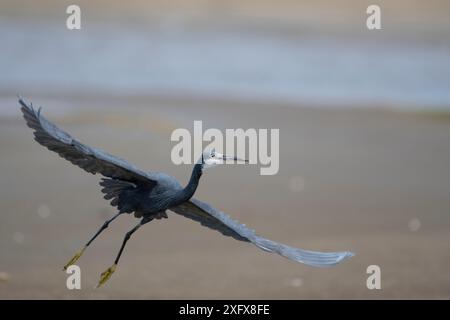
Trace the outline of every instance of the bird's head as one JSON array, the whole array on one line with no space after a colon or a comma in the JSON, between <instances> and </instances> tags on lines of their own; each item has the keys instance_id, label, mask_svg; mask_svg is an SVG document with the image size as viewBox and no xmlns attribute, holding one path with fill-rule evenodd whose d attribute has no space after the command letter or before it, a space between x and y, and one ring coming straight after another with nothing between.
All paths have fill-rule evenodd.
<instances>
[{"instance_id":1,"label":"bird's head","mask_svg":"<svg viewBox=\"0 0 450 320\"><path fill-rule=\"evenodd\" d=\"M235 156L230 156L222 154L216 151L214 150L216 149L210 149L212 150L207 150L203 152L201 158L199 159L199 163L202 164L202 169L207 169L221 164L225 164L227 160L240 161L247 163L248 163L248 160L241 159Z\"/></svg>"}]
</instances>

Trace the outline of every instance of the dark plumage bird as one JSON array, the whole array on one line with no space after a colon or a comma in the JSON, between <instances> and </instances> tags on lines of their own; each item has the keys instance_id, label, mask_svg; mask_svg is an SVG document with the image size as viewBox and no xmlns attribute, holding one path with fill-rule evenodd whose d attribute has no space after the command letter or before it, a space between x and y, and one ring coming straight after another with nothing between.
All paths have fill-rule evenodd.
<instances>
[{"instance_id":1,"label":"dark plumage bird","mask_svg":"<svg viewBox=\"0 0 450 320\"><path fill-rule=\"evenodd\" d=\"M115 219L120 215L133 213L135 217L140 219L139 223L125 235L122 245L112 266L102 273L98 286L106 282L115 270L124 248L131 235L143 225L155 219L167 218L167 209L196 221L203 225L240 241L249 242L266 251L277 253L289 259L312 266L321 267L332 266L353 255L351 252L332 252L326 253L299 249L275 242L256 235L254 231L206 203L193 198L203 172L207 168L222 164L227 160L244 161L235 157L226 156L212 150L203 152L198 162L194 165L191 177L187 185L183 188L176 179L162 172L150 172L142 171L125 160L118 158L98 149L90 147L78 141L46 119L41 114L41 109L35 110L32 105L19 98L23 115L29 127L34 130L35 140L68 161L90 173L104 176L100 182L105 199L110 200L111 205L117 208L118 213L110 219L105 222L97 232L75 256L65 265L64 269L73 264L78 260L84 251L101 232Z\"/></svg>"}]
</instances>

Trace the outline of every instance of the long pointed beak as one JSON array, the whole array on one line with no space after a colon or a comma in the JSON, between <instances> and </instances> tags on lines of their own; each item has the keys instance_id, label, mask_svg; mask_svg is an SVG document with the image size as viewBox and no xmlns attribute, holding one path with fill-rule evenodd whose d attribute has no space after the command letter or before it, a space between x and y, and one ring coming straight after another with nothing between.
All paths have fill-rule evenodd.
<instances>
[{"instance_id":1,"label":"long pointed beak","mask_svg":"<svg viewBox=\"0 0 450 320\"><path fill-rule=\"evenodd\" d=\"M228 161L226 160L241 161L247 163L248 163L250 162L246 159L242 159L235 156L230 156L224 155L222 156L223 160Z\"/></svg>"}]
</instances>

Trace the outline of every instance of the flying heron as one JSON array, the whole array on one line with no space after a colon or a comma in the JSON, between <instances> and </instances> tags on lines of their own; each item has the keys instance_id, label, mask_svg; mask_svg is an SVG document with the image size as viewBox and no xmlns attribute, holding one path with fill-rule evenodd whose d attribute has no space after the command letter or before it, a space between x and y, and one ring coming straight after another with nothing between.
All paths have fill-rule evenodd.
<instances>
[{"instance_id":1,"label":"flying heron","mask_svg":"<svg viewBox=\"0 0 450 320\"><path fill-rule=\"evenodd\" d=\"M268 252L273 252L292 260L308 265L318 267L332 266L354 255L350 252L321 252L299 249L275 242L259 236L252 230L212 206L193 197L205 169L225 163L229 159L237 161L248 162L233 156L227 156L213 150L204 151L198 161L194 166L188 184L184 187L173 177L161 172L147 172L139 169L125 160L118 158L103 151L83 144L42 116L41 109L35 110L32 104L28 104L19 97L19 101L23 115L29 127L34 130L34 136L36 141L70 162L93 174L100 173L103 177L100 183L104 196L118 211L111 219L107 220L81 250L75 254L63 268L66 269L80 258L84 251L111 222L124 213L132 214L140 220L136 226L126 233L113 265L101 274L98 286L103 285L111 276L114 272L127 242L133 233L145 224L155 219L167 218L167 210L171 211L198 222L202 225L218 231L222 234L240 241L249 242Z\"/></svg>"}]
</instances>

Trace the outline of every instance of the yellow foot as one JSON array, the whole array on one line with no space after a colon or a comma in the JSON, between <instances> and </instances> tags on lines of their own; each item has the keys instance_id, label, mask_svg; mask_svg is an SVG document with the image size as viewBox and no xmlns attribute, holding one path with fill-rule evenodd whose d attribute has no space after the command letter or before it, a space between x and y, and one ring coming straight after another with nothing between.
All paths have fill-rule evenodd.
<instances>
[{"instance_id":1,"label":"yellow foot","mask_svg":"<svg viewBox=\"0 0 450 320\"><path fill-rule=\"evenodd\" d=\"M66 270L69 266L74 264L81 256L86 248L85 246L84 248L75 254L69 262L65 265L63 269Z\"/></svg>"},{"instance_id":2,"label":"yellow foot","mask_svg":"<svg viewBox=\"0 0 450 320\"><path fill-rule=\"evenodd\" d=\"M98 288L103 285L106 281L108 281L111 276L115 271L117 265L115 264L112 265L112 266L102 273L98 284L96 288Z\"/></svg>"}]
</instances>

